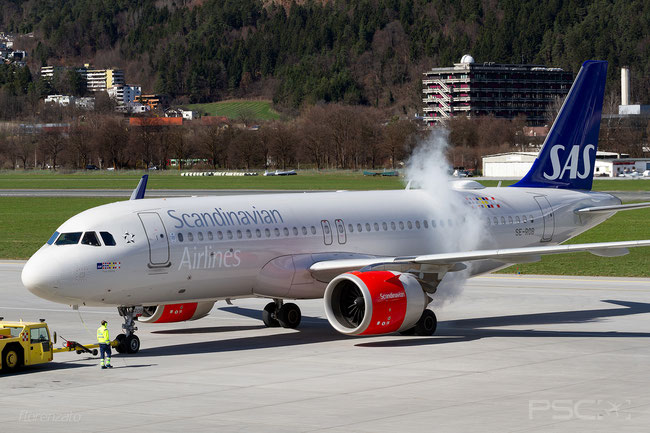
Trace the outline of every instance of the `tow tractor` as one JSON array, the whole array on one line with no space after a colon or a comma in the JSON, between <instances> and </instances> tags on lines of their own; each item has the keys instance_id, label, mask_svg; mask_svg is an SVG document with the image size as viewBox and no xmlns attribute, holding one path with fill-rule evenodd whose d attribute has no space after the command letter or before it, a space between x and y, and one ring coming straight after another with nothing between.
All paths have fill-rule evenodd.
<instances>
[{"instance_id":1,"label":"tow tractor","mask_svg":"<svg viewBox=\"0 0 650 433\"><path fill-rule=\"evenodd\" d=\"M22 366L41 364L52 361L54 353L74 351L78 354L87 353L97 356L98 344L83 345L78 342L64 339L65 343L61 348L53 348L57 341L56 331L52 338L48 327L43 318L38 322L23 322L22 320L17 322L5 321L0 316L0 371L13 371ZM119 341L111 341L111 347L117 347Z\"/></svg>"}]
</instances>

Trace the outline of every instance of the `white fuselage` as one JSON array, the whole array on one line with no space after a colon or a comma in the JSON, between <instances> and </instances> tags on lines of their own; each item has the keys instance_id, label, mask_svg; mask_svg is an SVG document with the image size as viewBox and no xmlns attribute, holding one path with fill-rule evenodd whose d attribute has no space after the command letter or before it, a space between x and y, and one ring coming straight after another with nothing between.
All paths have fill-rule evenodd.
<instances>
[{"instance_id":1,"label":"white fuselage","mask_svg":"<svg viewBox=\"0 0 650 433\"><path fill-rule=\"evenodd\" d=\"M605 193L550 189L506 188L464 189L460 186L452 191L457 202L465 206L463 213L451 212L429 193L419 190L221 196L133 200L114 203L87 210L66 221L57 231L61 233L110 232L116 241L116 246L76 244L72 245L45 244L27 263L23 272L23 281L30 291L46 299L71 305L153 305L257 296L301 299L322 297L327 282L314 280L308 269L313 263L330 259L375 256L397 256L442 253L452 249L505 248L558 244L602 222L613 214L577 215L574 210L585 207L620 204L617 198ZM474 243L454 245L449 239L462 239L469 227L481 235ZM498 262L486 262L473 268L474 275L505 265Z\"/></svg>"}]
</instances>

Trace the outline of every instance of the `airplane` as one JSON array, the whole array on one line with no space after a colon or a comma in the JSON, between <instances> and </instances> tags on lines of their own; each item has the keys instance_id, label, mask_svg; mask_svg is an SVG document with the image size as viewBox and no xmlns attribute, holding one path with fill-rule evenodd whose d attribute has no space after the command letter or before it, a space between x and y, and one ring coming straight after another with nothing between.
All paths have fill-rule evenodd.
<instances>
[{"instance_id":1,"label":"airplane","mask_svg":"<svg viewBox=\"0 0 650 433\"><path fill-rule=\"evenodd\" d=\"M191 197L144 199L147 176L142 177L130 199L89 209L65 221L23 267L22 282L29 291L42 298L73 306L116 306L124 321L117 351L135 354L141 348L135 323L166 323L193 320L206 316L216 301L255 297L270 299L261 314L266 327L298 328L301 320L300 308L290 300L323 298L327 319L336 330L347 335L374 335L397 333L427 336L436 332L437 316L429 307L441 283L457 275L475 276L515 264L539 260L542 255L582 251L608 257L626 254L630 247L650 246L650 240L561 245L565 241L605 221L618 211L650 207L650 203L622 204L618 198L607 193L591 191L607 67L607 61L585 61L530 171L512 187L487 188L472 179L455 180L443 200L422 189L407 188L393 191L349 191L290 194ZM457 242L467 232L480 234L478 243Z\"/></svg>"}]
</instances>

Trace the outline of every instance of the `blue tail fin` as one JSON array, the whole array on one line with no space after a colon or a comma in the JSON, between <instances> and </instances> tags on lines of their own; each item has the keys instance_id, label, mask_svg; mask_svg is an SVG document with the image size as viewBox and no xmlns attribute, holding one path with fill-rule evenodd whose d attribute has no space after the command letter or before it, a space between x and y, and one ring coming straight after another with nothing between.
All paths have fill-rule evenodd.
<instances>
[{"instance_id":1,"label":"blue tail fin","mask_svg":"<svg viewBox=\"0 0 650 433\"><path fill-rule=\"evenodd\" d=\"M607 69L607 61L590 61L584 62L547 137L539 154L528 173L518 182L511 186L518 187L561 188L591 190L600 124Z\"/></svg>"}]
</instances>

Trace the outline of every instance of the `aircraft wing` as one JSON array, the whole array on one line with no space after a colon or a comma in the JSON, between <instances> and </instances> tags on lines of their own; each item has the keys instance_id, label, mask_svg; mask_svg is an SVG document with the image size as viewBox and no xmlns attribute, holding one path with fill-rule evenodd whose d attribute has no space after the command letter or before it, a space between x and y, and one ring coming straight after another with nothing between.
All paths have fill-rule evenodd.
<instances>
[{"instance_id":1,"label":"aircraft wing","mask_svg":"<svg viewBox=\"0 0 650 433\"><path fill-rule=\"evenodd\" d=\"M650 240L638 240L636 241L626 241L529 247L445 253L415 256L397 257L381 257L366 259L350 259L332 260L317 262L310 266L310 271L314 278L321 280L330 278L344 272L381 266L385 269L390 270L407 271L409 265L426 265L439 266L450 271L463 269L462 263L480 260L495 260L507 263L517 263L534 261L542 255L586 251L599 256L612 257L628 254L628 248L635 247L650 246Z\"/></svg>"},{"instance_id":2,"label":"aircraft wing","mask_svg":"<svg viewBox=\"0 0 650 433\"><path fill-rule=\"evenodd\" d=\"M577 214L589 213L606 212L619 211L636 209L650 207L650 202L646 202L642 203L635 203L618 205L604 206L591 207L579 209L574 212Z\"/></svg>"}]
</instances>

